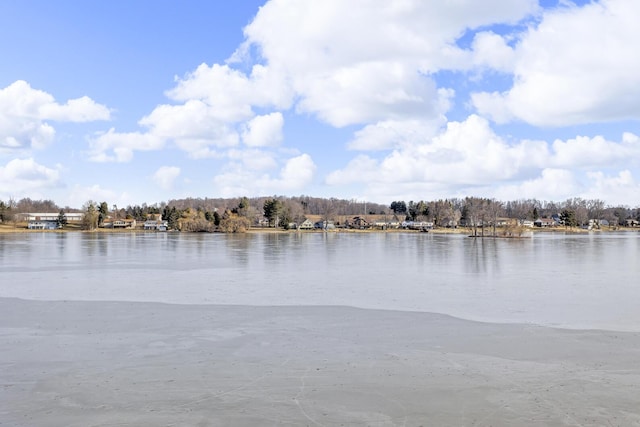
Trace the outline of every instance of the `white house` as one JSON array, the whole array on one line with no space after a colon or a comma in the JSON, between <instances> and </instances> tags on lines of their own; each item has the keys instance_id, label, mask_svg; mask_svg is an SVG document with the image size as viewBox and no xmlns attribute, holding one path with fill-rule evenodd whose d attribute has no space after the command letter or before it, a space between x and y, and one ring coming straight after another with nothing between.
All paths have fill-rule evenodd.
<instances>
[{"instance_id":1,"label":"white house","mask_svg":"<svg viewBox=\"0 0 640 427\"><path fill-rule=\"evenodd\" d=\"M305 230L310 230L314 228L314 225L312 221L308 219L305 219L300 225L299 223L298 229Z\"/></svg>"},{"instance_id":2,"label":"white house","mask_svg":"<svg viewBox=\"0 0 640 427\"><path fill-rule=\"evenodd\" d=\"M59 211L54 213L21 213L22 220L27 222L38 221L57 221L59 216ZM67 222L79 222L82 220L84 213L66 213L65 211L64 216Z\"/></svg>"},{"instance_id":3,"label":"white house","mask_svg":"<svg viewBox=\"0 0 640 427\"><path fill-rule=\"evenodd\" d=\"M109 218L104 220L102 227L107 228L119 229L126 228L136 228L137 223L135 219L111 219Z\"/></svg>"},{"instance_id":4,"label":"white house","mask_svg":"<svg viewBox=\"0 0 640 427\"><path fill-rule=\"evenodd\" d=\"M58 229L58 226L57 221L48 221L50 220L43 221L39 221L33 220L35 221L29 221L28 224L28 229L39 230L53 230Z\"/></svg>"},{"instance_id":5,"label":"white house","mask_svg":"<svg viewBox=\"0 0 640 427\"><path fill-rule=\"evenodd\" d=\"M144 222L144 230L146 230L167 231L168 227L168 222L163 220L148 220Z\"/></svg>"}]
</instances>

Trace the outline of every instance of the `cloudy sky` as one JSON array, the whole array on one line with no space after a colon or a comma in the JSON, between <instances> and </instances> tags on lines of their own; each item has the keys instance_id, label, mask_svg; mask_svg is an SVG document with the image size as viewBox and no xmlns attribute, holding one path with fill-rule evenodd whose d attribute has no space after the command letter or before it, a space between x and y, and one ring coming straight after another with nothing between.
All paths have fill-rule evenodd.
<instances>
[{"instance_id":1,"label":"cloudy sky","mask_svg":"<svg viewBox=\"0 0 640 427\"><path fill-rule=\"evenodd\" d=\"M570 197L599 198L611 204L640 205L640 0L398 0L142 1L115 0L106 2L27 0L0 3L0 198L54 199L61 206L79 207L89 199L120 205L158 202L181 197L221 197L301 194L373 201L414 200L477 195L507 200L525 198L560 201Z\"/></svg>"}]
</instances>

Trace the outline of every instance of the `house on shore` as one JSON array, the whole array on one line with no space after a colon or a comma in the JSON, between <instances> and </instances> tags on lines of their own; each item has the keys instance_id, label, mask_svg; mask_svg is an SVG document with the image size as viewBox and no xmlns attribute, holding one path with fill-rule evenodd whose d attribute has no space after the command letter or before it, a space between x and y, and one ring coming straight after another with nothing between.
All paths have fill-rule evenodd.
<instances>
[{"instance_id":1,"label":"house on shore","mask_svg":"<svg viewBox=\"0 0 640 427\"><path fill-rule=\"evenodd\" d=\"M315 229L332 230L336 228L336 227L333 221L322 220L315 223L314 226Z\"/></svg>"},{"instance_id":2,"label":"house on shore","mask_svg":"<svg viewBox=\"0 0 640 427\"><path fill-rule=\"evenodd\" d=\"M306 218L301 224L299 224L297 228L300 230L310 230L314 229L314 225L312 221L310 219Z\"/></svg>"},{"instance_id":3,"label":"house on shore","mask_svg":"<svg viewBox=\"0 0 640 427\"><path fill-rule=\"evenodd\" d=\"M39 221L35 220L33 221L29 221L27 225L27 228L33 230L55 230L59 228L57 221Z\"/></svg>"},{"instance_id":4,"label":"house on shore","mask_svg":"<svg viewBox=\"0 0 640 427\"><path fill-rule=\"evenodd\" d=\"M361 229L366 229L371 228L372 224L364 218L359 216L355 216L350 222L349 224L350 228Z\"/></svg>"},{"instance_id":5,"label":"house on shore","mask_svg":"<svg viewBox=\"0 0 640 427\"><path fill-rule=\"evenodd\" d=\"M405 221L401 223L402 228L406 229L415 230L430 230L434 228L434 223L430 221Z\"/></svg>"},{"instance_id":6,"label":"house on shore","mask_svg":"<svg viewBox=\"0 0 640 427\"><path fill-rule=\"evenodd\" d=\"M58 224L60 212L51 212L49 213L21 213L19 217L24 221L27 222L27 228L35 230L54 230L60 228ZM82 221L83 215L82 213L64 213L64 217L67 223L72 222L78 223Z\"/></svg>"},{"instance_id":7,"label":"house on shore","mask_svg":"<svg viewBox=\"0 0 640 427\"><path fill-rule=\"evenodd\" d=\"M122 229L131 229L136 227L137 223L135 219L112 219L108 218L110 219L105 219L102 225L103 228Z\"/></svg>"},{"instance_id":8,"label":"house on shore","mask_svg":"<svg viewBox=\"0 0 640 427\"><path fill-rule=\"evenodd\" d=\"M161 231L163 232L168 230L168 221L163 220L159 219L151 219L144 222L143 227L144 230L157 231Z\"/></svg>"},{"instance_id":9,"label":"house on shore","mask_svg":"<svg viewBox=\"0 0 640 427\"><path fill-rule=\"evenodd\" d=\"M534 221L534 226L537 227L547 228L550 227L554 227L558 225L558 222L552 218L538 218L538 219Z\"/></svg>"}]
</instances>

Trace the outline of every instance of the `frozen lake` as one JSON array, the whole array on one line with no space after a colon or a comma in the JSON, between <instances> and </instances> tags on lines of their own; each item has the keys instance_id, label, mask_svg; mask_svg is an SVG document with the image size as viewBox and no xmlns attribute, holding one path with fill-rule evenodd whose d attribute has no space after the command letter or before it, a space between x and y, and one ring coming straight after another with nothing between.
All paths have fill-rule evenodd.
<instances>
[{"instance_id":1,"label":"frozen lake","mask_svg":"<svg viewBox=\"0 0 640 427\"><path fill-rule=\"evenodd\" d=\"M333 305L441 313L467 319L496 322L519 322L561 327L640 331L640 232L563 235L546 233L525 239L473 239L460 235L440 235L429 233L310 233L226 235L222 234L132 233L30 233L0 235L0 297L46 300L144 301L186 304L281 305Z\"/></svg>"}]
</instances>

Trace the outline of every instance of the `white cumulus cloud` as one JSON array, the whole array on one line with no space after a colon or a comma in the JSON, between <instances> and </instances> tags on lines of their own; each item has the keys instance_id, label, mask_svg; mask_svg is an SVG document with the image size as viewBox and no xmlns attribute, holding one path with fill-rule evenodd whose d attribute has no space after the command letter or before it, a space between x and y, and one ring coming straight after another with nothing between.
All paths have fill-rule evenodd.
<instances>
[{"instance_id":1,"label":"white cumulus cloud","mask_svg":"<svg viewBox=\"0 0 640 427\"><path fill-rule=\"evenodd\" d=\"M85 96L77 99L72 99L63 104L57 103L53 96L43 91L34 89L25 81L19 80L0 90L0 147L3 151L20 149L41 148L51 143L55 136L55 129L48 121L69 122L84 122L110 119L110 110Z\"/></svg>"},{"instance_id":2,"label":"white cumulus cloud","mask_svg":"<svg viewBox=\"0 0 640 427\"><path fill-rule=\"evenodd\" d=\"M175 180L180 176L181 170L179 167L171 166L162 166L153 174L152 179L160 188L164 190L168 190L172 189Z\"/></svg>"},{"instance_id":3,"label":"white cumulus cloud","mask_svg":"<svg viewBox=\"0 0 640 427\"><path fill-rule=\"evenodd\" d=\"M360 130L355 132L354 137L348 144L348 148L354 150L368 151L385 150L401 147L408 142L416 141L421 139L426 141L438 132L440 125L437 121L415 120L404 120L400 121L388 120L369 125Z\"/></svg>"},{"instance_id":4,"label":"white cumulus cloud","mask_svg":"<svg viewBox=\"0 0 640 427\"><path fill-rule=\"evenodd\" d=\"M248 122L242 136L243 142L250 147L262 147L275 146L279 145L283 138L282 130L284 122L283 116L280 112L277 112L265 115L257 116Z\"/></svg>"},{"instance_id":5,"label":"white cumulus cloud","mask_svg":"<svg viewBox=\"0 0 640 427\"><path fill-rule=\"evenodd\" d=\"M592 137L578 137L564 141L507 140L496 134L486 119L473 114L461 122L450 122L438 133L428 138L417 135L381 159L364 154L358 155L342 169L334 171L326 177L326 184L338 187L354 183L364 184L369 200L386 200L396 194L407 194L414 199L417 193L426 198L431 198L473 195L503 197L508 200L526 197L538 197L546 200L585 194L595 184L584 176L607 168L616 167L629 167L640 159L640 137L626 132L619 141L609 141L600 136ZM608 200L605 193L598 198ZM596 188L605 189L604 184Z\"/></svg>"},{"instance_id":6,"label":"white cumulus cloud","mask_svg":"<svg viewBox=\"0 0 640 427\"><path fill-rule=\"evenodd\" d=\"M613 175L598 171L588 173L589 183L582 197L586 199L601 199L605 200L610 204L629 205L633 199L633 195L640 194L640 177L635 177L631 171L625 169Z\"/></svg>"},{"instance_id":7,"label":"white cumulus cloud","mask_svg":"<svg viewBox=\"0 0 640 427\"><path fill-rule=\"evenodd\" d=\"M215 176L214 180L215 191L223 197L235 197L239 194L258 194L262 195L277 194L291 194L300 191L310 184L314 178L317 168L311 157L307 154L302 154L296 157L288 158L276 176L265 172L253 171L236 164L229 166L227 170Z\"/></svg>"},{"instance_id":8,"label":"white cumulus cloud","mask_svg":"<svg viewBox=\"0 0 640 427\"><path fill-rule=\"evenodd\" d=\"M504 72L512 72L515 58L515 53L513 48L509 46L504 37L491 32L481 32L475 35L472 46L473 56L473 63L478 66L483 67L487 67Z\"/></svg>"},{"instance_id":9,"label":"white cumulus cloud","mask_svg":"<svg viewBox=\"0 0 640 427\"><path fill-rule=\"evenodd\" d=\"M311 115L335 127L354 125L363 126L349 146L355 149L388 149L403 143L406 137L390 135L400 122L410 124L413 129L437 128L433 123L441 124L455 94L452 89L437 87L432 73L449 69L468 69L473 66L473 52L460 48L456 41L468 30L499 23L515 23L539 10L536 0L488 0L481 3L471 0L447 2L408 0L397 2L378 0L355 0L347 5L339 0L306 1L272 0L260 8L255 18L244 29L245 41L225 64L203 64L176 80L176 85L165 93L173 104L160 105L140 121L146 133L161 141L154 146L156 150L171 142L194 158L219 157L242 141L249 147L275 147L282 142L282 111L292 109L297 113ZM477 36L474 43L477 60L483 66L505 68L513 51L500 36L487 32ZM111 143L94 142L92 159L129 161L138 145L128 143L116 144L113 134L106 137ZM240 60L244 67L232 68ZM122 153L114 154L117 147Z\"/></svg>"},{"instance_id":10,"label":"white cumulus cloud","mask_svg":"<svg viewBox=\"0 0 640 427\"><path fill-rule=\"evenodd\" d=\"M486 189L490 192L483 195L487 196L491 196L501 200L516 200L526 198L534 198L540 200L559 201L574 197L582 193L584 189L572 171L565 169L545 168L536 176L517 183L499 183L495 189Z\"/></svg>"},{"instance_id":11,"label":"white cumulus cloud","mask_svg":"<svg viewBox=\"0 0 640 427\"><path fill-rule=\"evenodd\" d=\"M90 145L89 160L97 162L106 162L110 161L127 162L133 158L133 151L145 151L156 150L164 147L164 140L150 133L130 132L132 133L118 133L113 128L106 132L99 134L90 140Z\"/></svg>"},{"instance_id":12,"label":"white cumulus cloud","mask_svg":"<svg viewBox=\"0 0 640 427\"><path fill-rule=\"evenodd\" d=\"M193 72L187 74L184 78L178 79L175 87L167 92L167 96L174 101L186 102L192 100L199 100L205 103L213 109L214 117L225 122L236 122L248 119L254 115L253 106L287 109L292 101L292 92L284 79L271 68L257 64L253 66L249 75L225 65L214 64L210 66L202 64Z\"/></svg>"},{"instance_id":13,"label":"white cumulus cloud","mask_svg":"<svg viewBox=\"0 0 640 427\"><path fill-rule=\"evenodd\" d=\"M135 152L177 147L193 159L212 158L226 162L214 176L215 192L225 196L286 193L302 190L314 180L317 168L311 157L284 141L284 114L297 114L346 131L346 148L358 151L345 167L327 175L324 182L337 188L353 184L361 185L369 200L402 194L412 198L447 197L467 194L560 197L573 191L586 195L591 187L603 191L615 183L632 188L622 171L632 173L640 155L638 137L628 132L619 141L594 134L547 141L498 134L489 122L523 121L544 127L640 118L640 62L633 42L640 34L633 17L640 16L640 3L630 0L601 0L578 6L569 1L543 9L536 0L385 1L381 0L269 0L244 29L245 41L225 64L203 64L175 80L175 86L165 93L169 102L157 106L139 121L140 132L120 133L112 129L91 139L90 159L97 161L131 161ZM461 114L463 109L451 109L463 96L477 113L456 121L446 117ZM339 158L341 148L329 143ZM46 139L46 127L39 137ZM517 135L523 129L513 126ZM7 139L5 146L17 143Z\"/></svg>"},{"instance_id":14,"label":"white cumulus cloud","mask_svg":"<svg viewBox=\"0 0 640 427\"><path fill-rule=\"evenodd\" d=\"M227 158L234 162L241 162L242 168L252 171L266 171L277 168L278 165L276 155L270 151L254 148L256 149L246 149L238 150L234 149L230 150L225 154Z\"/></svg>"},{"instance_id":15,"label":"white cumulus cloud","mask_svg":"<svg viewBox=\"0 0 640 427\"><path fill-rule=\"evenodd\" d=\"M38 163L32 158L14 159L10 161L4 166L0 166L0 194L7 196L13 196L30 192L35 190L39 191L43 189L59 187L62 185L59 170L47 167Z\"/></svg>"},{"instance_id":16,"label":"white cumulus cloud","mask_svg":"<svg viewBox=\"0 0 640 427\"><path fill-rule=\"evenodd\" d=\"M132 195L125 191L117 191L109 188L105 188L98 184L89 185L85 186L76 184L62 201L62 203L68 206L77 207L83 206L87 201L91 200L98 203L106 201L110 204L114 204L123 207L128 205L139 204L140 200L133 197ZM108 207L111 209L112 205Z\"/></svg>"},{"instance_id":17,"label":"white cumulus cloud","mask_svg":"<svg viewBox=\"0 0 640 427\"><path fill-rule=\"evenodd\" d=\"M630 133L625 133L621 142L608 141L601 136L590 137L580 136L565 141L557 140L552 143L552 147L554 154L553 162L556 166L563 167L585 167L600 166L613 167L627 164L637 158L640 164L640 138Z\"/></svg>"},{"instance_id":18,"label":"white cumulus cloud","mask_svg":"<svg viewBox=\"0 0 640 427\"><path fill-rule=\"evenodd\" d=\"M178 80L175 87L166 92L169 99L179 103L158 105L138 122L144 132L122 133L112 130L91 140L91 159L95 161L131 161L134 151L158 150L171 143L195 159L223 156L225 150L237 146L242 136L248 146L271 146L281 142L282 115L278 112L256 116L253 107L276 108L288 108L291 101L288 86L274 77L270 69L256 64L249 76L226 65L215 64L211 66L202 64L193 72Z\"/></svg>"},{"instance_id":19,"label":"white cumulus cloud","mask_svg":"<svg viewBox=\"0 0 640 427\"><path fill-rule=\"evenodd\" d=\"M311 113L334 126L341 126L420 117L435 118L442 114L442 97L429 74L447 68L467 68L468 54L456 45L456 40L468 29L500 22L515 22L538 9L537 2L532 0L501 1L495 0L480 2L465 0L454 2L355 0L347 4L338 0L308 1L272 0L262 7L254 20L244 29L247 40L241 51L246 50L248 45L256 45L270 67L282 75L291 85L299 97L297 111Z\"/></svg>"},{"instance_id":20,"label":"white cumulus cloud","mask_svg":"<svg viewBox=\"0 0 640 427\"><path fill-rule=\"evenodd\" d=\"M268 179L260 184L266 187L280 188L280 191L288 192L301 189L311 183L316 171L316 166L311 157L307 154L303 154L288 160L280 172L279 177L275 179Z\"/></svg>"},{"instance_id":21,"label":"white cumulus cloud","mask_svg":"<svg viewBox=\"0 0 640 427\"><path fill-rule=\"evenodd\" d=\"M472 102L480 113L500 122L519 120L541 126L559 126L630 119L640 120L640 61L636 40L640 40L640 27L637 23L637 18L640 14L640 2L633 0L603 0L580 7L572 5L558 8L545 12L540 23L523 35L514 52L514 85L505 92L480 92L472 95Z\"/></svg>"}]
</instances>

